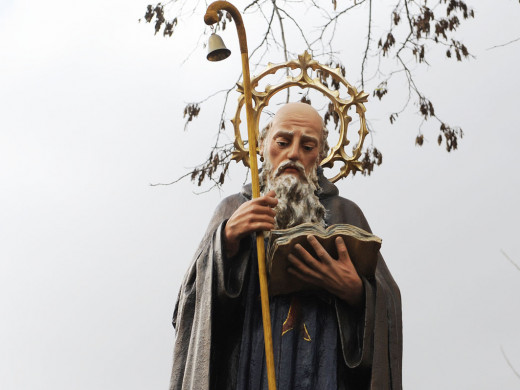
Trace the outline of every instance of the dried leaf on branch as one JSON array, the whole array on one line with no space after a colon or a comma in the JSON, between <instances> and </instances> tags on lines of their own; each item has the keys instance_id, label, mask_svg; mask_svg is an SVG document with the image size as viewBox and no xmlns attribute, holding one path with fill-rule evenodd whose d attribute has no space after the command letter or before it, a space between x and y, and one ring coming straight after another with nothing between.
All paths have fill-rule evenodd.
<instances>
[{"instance_id":1,"label":"dried leaf on branch","mask_svg":"<svg viewBox=\"0 0 520 390\"><path fill-rule=\"evenodd\" d=\"M399 117L414 111L421 121L418 125L413 136L416 145L422 146L428 137L436 140L439 145L444 144L446 151L450 152L456 149L464 134L460 127L449 125L434 108L434 103L423 91L416 72L435 58L461 61L472 57L468 48L458 37L459 28L476 15L465 0L393 0L393 8L389 8L387 28L373 25L372 0L317 2L310 0L295 2L284 0L261 1L252 0L242 8L248 16L264 24L263 30L255 43L250 48L251 68L269 61L280 62L287 58L296 58L298 53L292 52L287 45L286 38L290 34L292 40L299 39L302 44L316 59L332 68L339 67L342 74L347 72L337 53L344 49L344 37L337 35L338 27L348 25L347 18L351 16L367 20L367 34L352 31L364 40L364 51L357 57L349 54L348 64L358 61L361 65L360 84L368 92L389 107L389 123L394 124ZM154 25L156 35L162 28L163 36L175 36L174 31L193 21L192 17L205 11L205 2L196 5L186 0L171 0L163 4L147 5L143 20ZM199 185L208 182L218 187L224 183L233 148L233 143L224 143L218 138L205 162L198 165L188 176ZM370 175L376 166L382 164L382 153L373 145L367 145L362 158L363 174ZM199 116L201 106L221 93L216 93L196 102L187 104L184 111L185 127ZM223 131L227 120L228 96L234 85L230 85L226 92L220 121L216 123L218 134ZM392 96L394 81L401 77L397 83L402 91L402 79L407 87L408 97L405 101L398 101ZM325 123L338 128L339 118L332 104L328 104L324 117ZM317 76L323 84L334 90L340 90L338 80L318 72ZM219 22L213 27L214 31L226 29L232 21L231 16L225 12L219 15ZM309 28L304 19L309 14L313 14L313 29ZM435 120L439 125L429 126L425 131L423 124ZM311 103L306 93L300 100ZM271 53L278 53L280 61L271 57ZM210 29L206 27L205 35L211 33Z\"/></svg>"}]
</instances>

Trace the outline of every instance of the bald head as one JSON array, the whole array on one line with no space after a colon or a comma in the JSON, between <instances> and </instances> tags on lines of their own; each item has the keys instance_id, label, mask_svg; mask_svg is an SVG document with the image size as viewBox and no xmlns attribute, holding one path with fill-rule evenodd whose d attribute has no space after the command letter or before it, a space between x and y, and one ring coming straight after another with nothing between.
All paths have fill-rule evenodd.
<instances>
[{"instance_id":1,"label":"bald head","mask_svg":"<svg viewBox=\"0 0 520 390\"><path fill-rule=\"evenodd\" d=\"M298 102L293 103L288 103L281 107L273 118L272 123L275 127L278 123L289 120L300 125L322 130L323 126L323 120L317 111L309 104Z\"/></svg>"},{"instance_id":2,"label":"bald head","mask_svg":"<svg viewBox=\"0 0 520 390\"><path fill-rule=\"evenodd\" d=\"M302 128L314 133L318 140L318 162L325 158L328 152L329 148L327 140L328 132L320 115L311 105L299 102L288 103L281 107L266 127L261 130L259 137L259 143L262 156L270 140L272 140L273 130L283 128L289 131L288 127L297 127Z\"/></svg>"}]
</instances>

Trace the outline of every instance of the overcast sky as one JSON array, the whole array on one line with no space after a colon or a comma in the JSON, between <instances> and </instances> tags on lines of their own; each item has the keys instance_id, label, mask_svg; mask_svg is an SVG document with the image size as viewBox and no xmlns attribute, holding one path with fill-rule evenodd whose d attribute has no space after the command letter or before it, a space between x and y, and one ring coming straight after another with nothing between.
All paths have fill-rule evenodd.
<instances>
[{"instance_id":1,"label":"overcast sky","mask_svg":"<svg viewBox=\"0 0 520 390\"><path fill-rule=\"evenodd\" d=\"M181 116L184 103L199 99L234 82L240 65L233 28L224 33L234 54L225 64L206 63L202 43L195 38L204 28L201 14L179 30L178 41L153 36L152 26L137 23L148 3L141 1L61 1L1 0L0 13L0 389L48 389L165 389L168 384L174 335L171 317L180 282L216 205L225 196L238 191L244 181L244 167L234 166L223 190L195 195L200 189L188 181L172 186L151 187L150 183L169 182L205 158L220 116L217 99L185 133ZM404 388L412 389L520 389L520 381L502 355L501 347L520 373L520 271L501 253L501 249L520 266L519 220L520 174L518 111L520 42L490 50L486 49L520 37L520 5L514 0L474 1L477 18L463 30L463 38L476 58L462 63L434 61L429 69L418 70L417 81L435 104L436 112L449 123L461 126L466 131L458 150L449 154L436 144L436 128L424 125L425 143L421 149L413 145L419 118L406 116L390 127L387 117L391 109L371 101L367 105L367 117L375 128L374 143L384 151L384 164L369 177L349 177L338 184L341 194L361 206L375 234L383 238L382 252L402 292L404 332ZM348 69L348 55L341 51L349 80L356 84L359 74ZM186 64L181 62L196 47Z\"/></svg>"}]
</instances>

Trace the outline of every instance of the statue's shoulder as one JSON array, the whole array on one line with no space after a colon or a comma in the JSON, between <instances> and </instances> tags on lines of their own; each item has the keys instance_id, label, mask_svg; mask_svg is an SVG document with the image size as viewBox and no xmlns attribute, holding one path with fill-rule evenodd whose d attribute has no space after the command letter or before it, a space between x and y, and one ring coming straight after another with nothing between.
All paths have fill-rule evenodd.
<instances>
[{"instance_id":1,"label":"statue's shoulder","mask_svg":"<svg viewBox=\"0 0 520 390\"><path fill-rule=\"evenodd\" d=\"M365 217L360 207L353 201L339 195L333 195L321 200L326 209L329 221L329 224L342 223L348 223L362 228L369 231L369 226Z\"/></svg>"},{"instance_id":2,"label":"statue's shoulder","mask_svg":"<svg viewBox=\"0 0 520 390\"><path fill-rule=\"evenodd\" d=\"M336 212L343 212L346 210L350 211L354 213L362 214L360 207L354 202L349 199L343 197L339 195L339 190L334 183L330 182L323 174L323 169L320 167L318 170L318 183L321 189L320 193L318 195L321 201L327 209Z\"/></svg>"},{"instance_id":3,"label":"statue's shoulder","mask_svg":"<svg viewBox=\"0 0 520 390\"><path fill-rule=\"evenodd\" d=\"M334 194L334 195L326 197L320 200L324 203L327 203L334 206L334 208L345 209L349 209L361 212L361 208L358 205L358 204L353 201L338 194Z\"/></svg>"},{"instance_id":4,"label":"statue's shoulder","mask_svg":"<svg viewBox=\"0 0 520 390\"><path fill-rule=\"evenodd\" d=\"M220 202L217 206L216 211L215 209L215 214L223 217L223 219L229 218L234 211L243 203L249 199L241 192L235 194L227 196L223 199Z\"/></svg>"},{"instance_id":5,"label":"statue's shoulder","mask_svg":"<svg viewBox=\"0 0 520 390\"><path fill-rule=\"evenodd\" d=\"M221 205L225 206L232 205L230 206L239 205L251 199L251 197L246 195L242 191L231 195L229 195L222 199L220 203Z\"/></svg>"}]
</instances>

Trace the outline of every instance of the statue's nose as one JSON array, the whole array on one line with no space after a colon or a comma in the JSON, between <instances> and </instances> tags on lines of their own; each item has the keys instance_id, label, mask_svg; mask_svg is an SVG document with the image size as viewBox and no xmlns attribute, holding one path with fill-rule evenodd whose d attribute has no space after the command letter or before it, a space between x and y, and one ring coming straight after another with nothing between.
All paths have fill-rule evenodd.
<instances>
[{"instance_id":1,"label":"statue's nose","mask_svg":"<svg viewBox=\"0 0 520 390\"><path fill-rule=\"evenodd\" d=\"M288 159L292 160L293 161L297 161L299 160L299 156L300 150L299 146L295 141L290 147L288 151Z\"/></svg>"}]
</instances>

